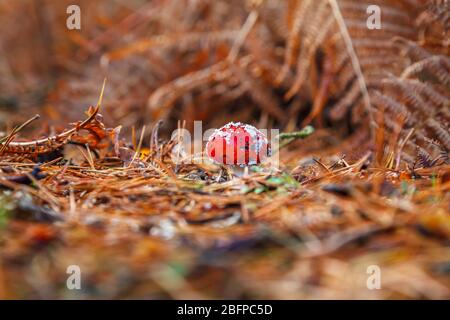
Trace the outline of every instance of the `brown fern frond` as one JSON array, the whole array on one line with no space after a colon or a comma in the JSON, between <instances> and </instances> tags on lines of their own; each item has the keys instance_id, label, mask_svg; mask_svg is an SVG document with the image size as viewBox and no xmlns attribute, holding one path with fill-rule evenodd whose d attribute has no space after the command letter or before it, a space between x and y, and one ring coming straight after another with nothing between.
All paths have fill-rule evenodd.
<instances>
[{"instance_id":1,"label":"brown fern frond","mask_svg":"<svg viewBox=\"0 0 450 320\"><path fill-rule=\"evenodd\" d=\"M286 45L284 56L284 62L280 72L276 79L276 83L281 83L286 77L289 70L293 65L295 60L294 54L298 49L299 45L300 33L302 25L305 21L304 17L308 7L314 2L310 0L302 1L298 5L298 2L295 10L293 22L289 33Z\"/></svg>"},{"instance_id":2,"label":"brown fern frond","mask_svg":"<svg viewBox=\"0 0 450 320\"><path fill-rule=\"evenodd\" d=\"M401 83L405 86L411 89L413 93L424 96L428 101L433 103L437 107L443 107L441 108L447 107L448 109L450 99L450 95L448 91L446 96L444 91L440 91L437 87L428 85L427 84L416 79L400 79Z\"/></svg>"},{"instance_id":3,"label":"brown fern frond","mask_svg":"<svg viewBox=\"0 0 450 320\"><path fill-rule=\"evenodd\" d=\"M158 36L148 39L144 39L136 41L131 44L114 50L107 53L102 56L102 60L112 61L128 57L129 55L141 53L156 47L160 48L164 48L176 46L182 48L185 50L190 47L196 47L200 43L211 46L217 43L226 41L231 42L237 35L239 30L226 30L224 31L200 32L194 32L186 34L177 34Z\"/></svg>"},{"instance_id":4,"label":"brown fern frond","mask_svg":"<svg viewBox=\"0 0 450 320\"><path fill-rule=\"evenodd\" d=\"M252 100L256 103L260 105L262 110L266 112L270 115L282 122L286 122L287 118L287 114L280 108L278 104L277 99L273 93L270 89L269 84L264 82L263 80L255 77L248 71L246 66L243 67L234 66L233 65L231 69L240 81L240 85L245 88Z\"/></svg>"},{"instance_id":5,"label":"brown fern frond","mask_svg":"<svg viewBox=\"0 0 450 320\"><path fill-rule=\"evenodd\" d=\"M450 150L450 132L448 127L445 127L440 123L434 119L433 118L429 118L426 123L427 127L428 127L434 131L436 139L438 139L441 144L448 150Z\"/></svg>"},{"instance_id":6,"label":"brown fern frond","mask_svg":"<svg viewBox=\"0 0 450 320\"><path fill-rule=\"evenodd\" d=\"M169 112L168 107L173 104L175 100L187 92L199 86L218 81L222 81L231 76L232 74L228 68L228 61L222 61L210 67L205 68L205 69L188 74L182 77L178 78L155 91L150 97L148 101L148 106L150 110L157 110L155 111L163 110L166 115ZM155 117L163 116L159 114Z\"/></svg>"},{"instance_id":7,"label":"brown fern frond","mask_svg":"<svg viewBox=\"0 0 450 320\"><path fill-rule=\"evenodd\" d=\"M428 1L428 5L427 10L420 16L419 23L429 25L434 23L438 25L441 25L444 33L447 34L450 29L450 2L447 0L431 0L433 1Z\"/></svg>"},{"instance_id":8,"label":"brown fern frond","mask_svg":"<svg viewBox=\"0 0 450 320\"><path fill-rule=\"evenodd\" d=\"M305 78L307 77L308 67L312 65L312 58L317 49L319 44L321 44L332 26L333 19L329 19L325 22L323 21L327 18L325 14L327 11L327 1L320 1L309 7L309 13L315 15L309 21L308 25L303 31L300 52L298 57L295 80L286 94L286 99L289 99L299 91Z\"/></svg>"},{"instance_id":9,"label":"brown fern frond","mask_svg":"<svg viewBox=\"0 0 450 320\"><path fill-rule=\"evenodd\" d=\"M433 160L431 155L424 149L418 146L416 162L415 166L420 167L429 168L427 167L432 167L435 163L435 161Z\"/></svg>"}]
</instances>

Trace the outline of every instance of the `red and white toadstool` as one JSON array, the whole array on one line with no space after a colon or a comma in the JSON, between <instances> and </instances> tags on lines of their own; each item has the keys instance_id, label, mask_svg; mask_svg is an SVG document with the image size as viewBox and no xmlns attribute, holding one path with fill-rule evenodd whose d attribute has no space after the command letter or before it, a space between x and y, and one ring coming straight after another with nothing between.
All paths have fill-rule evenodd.
<instances>
[{"instance_id":1,"label":"red and white toadstool","mask_svg":"<svg viewBox=\"0 0 450 320\"><path fill-rule=\"evenodd\" d=\"M260 164L269 154L269 144L265 135L253 126L246 124L230 122L226 125L216 130L210 137L206 146L206 152L209 158L218 164L227 165L244 168L250 166Z\"/></svg>"}]
</instances>

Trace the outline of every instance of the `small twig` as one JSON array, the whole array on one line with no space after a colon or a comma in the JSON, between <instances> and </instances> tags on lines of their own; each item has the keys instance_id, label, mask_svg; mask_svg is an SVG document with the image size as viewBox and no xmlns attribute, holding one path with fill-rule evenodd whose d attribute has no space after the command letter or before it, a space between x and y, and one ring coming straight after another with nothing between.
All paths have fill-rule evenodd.
<instances>
[{"instance_id":1,"label":"small twig","mask_svg":"<svg viewBox=\"0 0 450 320\"><path fill-rule=\"evenodd\" d=\"M14 128L10 134L0 139L0 143L3 143L2 147L0 151L0 155L2 154L9 144L20 131L28 125L34 121L40 118L40 116L41 115L37 114L35 116L28 120L26 122L19 126Z\"/></svg>"},{"instance_id":2,"label":"small twig","mask_svg":"<svg viewBox=\"0 0 450 320\"><path fill-rule=\"evenodd\" d=\"M300 131L288 133L283 133L279 134L278 138L285 141L281 143L279 148L281 149L281 148L286 146L292 142L297 139L303 139L309 136L314 133L314 128L311 126L307 126Z\"/></svg>"},{"instance_id":3,"label":"small twig","mask_svg":"<svg viewBox=\"0 0 450 320\"><path fill-rule=\"evenodd\" d=\"M312 126L308 126L306 127L300 131L288 133L283 133L279 134L279 136L280 140L289 139L291 138L296 139L302 139L307 137L313 133L314 132L314 128Z\"/></svg>"},{"instance_id":4,"label":"small twig","mask_svg":"<svg viewBox=\"0 0 450 320\"><path fill-rule=\"evenodd\" d=\"M89 162L92 168L92 170L95 170L95 163L90 149L89 144L86 144L86 149L88 154L89 160Z\"/></svg>"},{"instance_id":5,"label":"small twig","mask_svg":"<svg viewBox=\"0 0 450 320\"><path fill-rule=\"evenodd\" d=\"M414 128L412 128L408 133L404 140L401 143L398 149L398 153L396 159L396 163L395 170L397 171L399 168L400 164L401 156L403 149L407 142L410 138L412 135L414 131Z\"/></svg>"},{"instance_id":6,"label":"small twig","mask_svg":"<svg viewBox=\"0 0 450 320\"><path fill-rule=\"evenodd\" d=\"M80 152L89 164L93 171L94 170L95 172L95 167L93 162L92 161L92 156L93 155L89 156L84 152L82 147L78 146L78 148ZM91 153L88 150L89 154Z\"/></svg>"},{"instance_id":7,"label":"small twig","mask_svg":"<svg viewBox=\"0 0 450 320\"><path fill-rule=\"evenodd\" d=\"M142 146L145 133L146 129L146 127L144 124L142 131L141 130L141 135L139 141L136 151L129 165L127 166L129 167L131 166L138 156L139 154L140 156Z\"/></svg>"},{"instance_id":8,"label":"small twig","mask_svg":"<svg viewBox=\"0 0 450 320\"><path fill-rule=\"evenodd\" d=\"M319 166L325 170L325 172L330 173L332 172L328 167L319 160L318 160L314 158L313 157L313 161L317 163Z\"/></svg>"}]
</instances>

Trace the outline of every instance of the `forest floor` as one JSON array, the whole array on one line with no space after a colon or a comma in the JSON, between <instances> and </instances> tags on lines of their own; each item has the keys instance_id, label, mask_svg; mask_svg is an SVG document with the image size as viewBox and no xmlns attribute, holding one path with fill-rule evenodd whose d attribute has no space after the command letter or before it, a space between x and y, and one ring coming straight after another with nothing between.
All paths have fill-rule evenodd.
<instances>
[{"instance_id":1,"label":"forest floor","mask_svg":"<svg viewBox=\"0 0 450 320\"><path fill-rule=\"evenodd\" d=\"M3 156L0 160L0 289L0 299L45 298L152 298L198 299L221 298L308 299L384 299L405 298L450 299L450 192L450 166L446 165L410 170L374 165L370 151L359 159L306 156L295 162L286 163L287 151L282 151L280 168L275 170L263 165L250 168L248 175L237 177L217 166L208 164L174 164L167 155L174 143L158 140L146 154L136 152L130 147L128 154L94 156L96 151L75 146L72 150L41 160ZM71 265L81 270L81 290L70 290L67 285ZM77 162L73 160L74 154L83 157ZM99 121L96 129L103 128Z\"/></svg>"}]
</instances>

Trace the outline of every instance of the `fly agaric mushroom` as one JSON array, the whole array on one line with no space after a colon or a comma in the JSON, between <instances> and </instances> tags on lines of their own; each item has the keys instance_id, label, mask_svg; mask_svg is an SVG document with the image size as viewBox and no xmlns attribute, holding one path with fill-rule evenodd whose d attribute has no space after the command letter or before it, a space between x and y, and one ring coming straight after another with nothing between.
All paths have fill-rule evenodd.
<instances>
[{"instance_id":1,"label":"fly agaric mushroom","mask_svg":"<svg viewBox=\"0 0 450 320\"><path fill-rule=\"evenodd\" d=\"M267 137L260 131L251 125L231 122L215 131L210 137L206 146L206 152L209 158L216 163L224 165L230 165L243 168L261 163L269 154L269 146Z\"/></svg>"}]
</instances>

